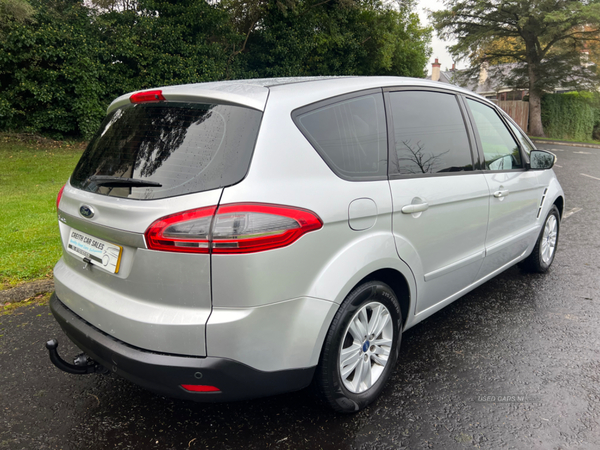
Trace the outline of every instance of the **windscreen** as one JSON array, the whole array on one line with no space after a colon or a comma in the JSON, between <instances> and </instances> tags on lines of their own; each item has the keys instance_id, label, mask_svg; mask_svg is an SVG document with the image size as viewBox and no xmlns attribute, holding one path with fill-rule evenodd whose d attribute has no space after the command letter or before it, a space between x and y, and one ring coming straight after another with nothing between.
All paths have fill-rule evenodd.
<instances>
[{"instance_id":1,"label":"windscreen","mask_svg":"<svg viewBox=\"0 0 600 450\"><path fill-rule=\"evenodd\" d=\"M242 180L248 171L262 116L261 112L249 108L227 105L167 102L128 105L115 110L108 115L84 152L71 177L71 185L79 189L104 195L136 199L157 199L205 191L232 185Z\"/></svg>"}]
</instances>

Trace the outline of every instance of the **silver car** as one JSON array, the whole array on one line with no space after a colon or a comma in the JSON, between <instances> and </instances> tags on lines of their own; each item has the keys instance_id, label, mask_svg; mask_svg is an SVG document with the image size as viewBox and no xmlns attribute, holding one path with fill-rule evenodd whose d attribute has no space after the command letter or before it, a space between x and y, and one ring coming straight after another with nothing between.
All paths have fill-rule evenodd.
<instances>
[{"instance_id":1,"label":"silver car","mask_svg":"<svg viewBox=\"0 0 600 450\"><path fill-rule=\"evenodd\" d=\"M69 363L58 356L56 339L46 343L53 363L69 373L113 372L159 394L200 401L230 401L299 390L314 382L325 402L339 412L356 412L376 399L395 367L403 332L516 263L531 271L546 272L554 260L565 196L552 169L555 155L538 150L508 116L494 104L470 92L449 85L417 79L390 77L338 77L230 81L166 87L124 95L115 100L57 200L63 255L54 270L56 289L49 306L68 337L84 352Z\"/></svg>"}]
</instances>

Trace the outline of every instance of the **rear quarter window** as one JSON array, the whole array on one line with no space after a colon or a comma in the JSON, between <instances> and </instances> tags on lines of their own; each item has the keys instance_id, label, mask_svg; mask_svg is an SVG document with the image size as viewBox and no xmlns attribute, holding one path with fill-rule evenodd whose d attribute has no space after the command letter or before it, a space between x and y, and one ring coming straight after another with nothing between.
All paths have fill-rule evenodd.
<instances>
[{"instance_id":1,"label":"rear quarter window","mask_svg":"<svg viewBox=\"0 0 600 450\"><path fill-rule=\"evenodd\" d=\"M232 185L242 180L248 171L262 116L261 112L252 109L229 105L162 102L130 105L117 109L109 114L84 152L71 177L71 185L79 189L104 195L137 199L158 199L205 191ZM109 177L147 181L154 186L140 186L114 187L96 184L94 177Z\"/></svg>"},{"instance_id":2,"label":"rear quarter window","mask_svg":"<svg viewBox=\"0 0 600 450\"><path fill-rule=\"evenodd\" d=\"M375 94L358 96L338 101L330 100L295 111L292 116L297 126L335 174L344 179L354 181L362 181L387 178L387 137L384 104L382 94Z\"/></svg>"}]
</instances>

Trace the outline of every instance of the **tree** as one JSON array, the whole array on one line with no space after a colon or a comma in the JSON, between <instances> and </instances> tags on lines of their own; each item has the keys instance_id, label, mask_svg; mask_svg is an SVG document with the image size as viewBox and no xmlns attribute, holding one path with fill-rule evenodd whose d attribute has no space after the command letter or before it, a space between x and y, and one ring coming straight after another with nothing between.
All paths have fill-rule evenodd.
<instances>
[{"instance_id":1,"label":"tree","mask_svg":"<svg viewBox=\"0 0 600 450\"><path fill-rule=\"evenodd\" d=\"M0 25L0 129L49 134L54 137L69 135L89 138L97 129L110 102L119 95L136 90L168 85L269 76L351 75L403 75L422 77L429 53L430 28L421 27L411 0L254 0L31 0L33 16L10 14ZM14 4L27 5L26 0L0 0L0 5Z\"/></svg>"},{"instance_id":2,"label":"tree","mask_svg":"<svg viewBox=\"0 0 600 450\"><path fill-rule=\"evenodd\" d=\"M49 134L53 137L78 136L89 138L96 132L105 114L107 105L116 97L130 91L158 86L209 81L225 78L229 65L234 76L238 75L235 61L230 63L229 36L236 43L242 38L231 31L226 13L202 0L172 1L145 0L133 5L133 9L125 9L123 0L114 8L107 7L100 11L88 7L84 2L73 0L34 0L35 14L29 22L11 21L4 31L0 44L0 129Z\"/></svg>"},{"instance_id":3,"label":"tree","mask_svg":"<svg viewBox=\"0 0 600 450\"><path fill-rule=\"evenodd\" d=\"M110 53L104 63L112 73L111 78L120 85L121 91L119 95L128 91L158 86L204 82L235 77L238 71L234 70L235 63L230 57L232 47L238 46L243 38L235 32L229 21L227 13L217 5L201 0L140 0L136 5L131 0L132 9L111 10L97 16L96 23L103 37L102 40Z\"/></svg>"},{"instance_id":4,"label":"tree","mask_svg":"<svg viewBox=\"0 0 600 450\"><path fill-rule=\"evenodd\" d=\"M486 61L491 65L520 62L513 56L505 56L508 55L514 54L515 50L522 51L523 44L516 37L505 37L503 38L498 38L486 43L480 47L476 53L470 55L470 60L477 64L478 64L482 61ZM501 55L499 56L492 56L494 55Z\"/></svg>"},{"instance_id":5,"label":"tree","mask_svg":"<svg viewBox=\"0 0 600 450\"><path fill-rule=\"evenodd\" d=\"M451 52L457 59L479 54L472 62L476 66L488 59L510 58L517 61L509 75L515 86L526 81L529 91L530 114L529 133L538 136L544 136L541 118L541 97L545 91L552 90L558 86L587 87L596 83L596 76L594 71L582 64L581 56L585 43L599 40L600 11L600 0L576 1L572 0L446 0L448 9L430 13L440 38L456 38L458 43L449 47ZM494 47L489 44L498 39L511 44ZM481 51L483 47L487 50L485 54Z\"/></svg>"},{"instance_id":6,"label":"tree","mask_svg":"<svg viewBox=\"0 0 600 450\"><path fill-rule=\"evenodd\" d=\"M34 15L34 10L27 0L0 0L0 31L8 26L12 22L24 22L30 19Z\"/></svg>"},{"instance_id":7,"label":"tree","mask_svg":"<svg viewBox=\"0 0 600 450\"><path fill-rule=\"evenodd\" d=\"M45 132L55 136L80 133L87 137L94 132L103 116L106 106L102 87L98 82L105 68L98 59L100 40L92 25L86 9L75 2L63 1L35 2L35 21L28 24L14 21L6 29L0 45L0 128L32 132Z\"/></svg>"},{"instance_id":8,"label":"tree","mask_svg":"<svg viewBox=\"0 0 600 450\"><path fill-rule=\"evenodd\" d=\"M429 46L431 31L420 24L411 1L384 2L380 0L230 0L224 2L239 33L246 35L243 45L236 49L247 63L247 70L250 76L272 77L277 76L347 75L397 75L423 77L430 50Z\"/></svg>"}]
</instances>

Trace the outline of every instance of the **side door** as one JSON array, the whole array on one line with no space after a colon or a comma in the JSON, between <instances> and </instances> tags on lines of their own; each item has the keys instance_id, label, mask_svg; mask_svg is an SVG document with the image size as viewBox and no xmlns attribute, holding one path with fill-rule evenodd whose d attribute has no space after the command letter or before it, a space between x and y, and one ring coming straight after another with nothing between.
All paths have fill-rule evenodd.
<instances>
[{"instance_id":1,"label":"side door","mask_svg":"<svg viewBox=\"0 0 600 450\"><path fill-rule=\"evenodd\" d=\"M453 93L441 90L405 89L386 89L386 109L388 113L390 145L390 170L389 176L393 206L393 231L399 256L413 269L417 283L418 299L415 313L419 314L447 300L452 301L461 290L473 283L483 261L489 202L489 190L479 164L471 128L466 125L466 114L458 96Z\"/></svg>"},{"instance_id":2,"label":"side door","mask_svg":"<svg viewBox=\"0 0 600 450\"><path fill-rule=\"evenodd\" d=\"M526 252L528 247L537 235L539 229L536 223L536 218L543 193L543 188L540 184L536 172L526 170L527 154L512 134L499 112L493 107L473 98L466 98L466 102L472 122L481 158L484 162L484 175L490 189L489 204L489 221L485 246L486 256L478 278L484 277L513 263Z\"/></svg>"}]
</instances>

